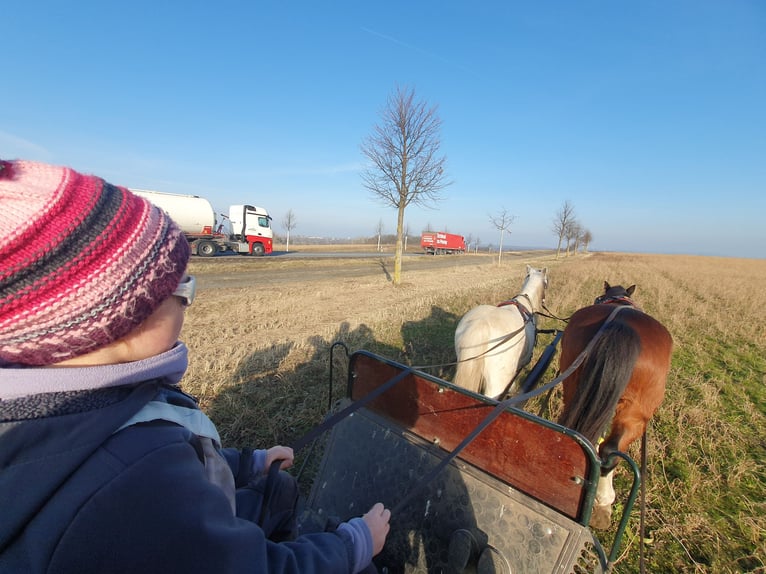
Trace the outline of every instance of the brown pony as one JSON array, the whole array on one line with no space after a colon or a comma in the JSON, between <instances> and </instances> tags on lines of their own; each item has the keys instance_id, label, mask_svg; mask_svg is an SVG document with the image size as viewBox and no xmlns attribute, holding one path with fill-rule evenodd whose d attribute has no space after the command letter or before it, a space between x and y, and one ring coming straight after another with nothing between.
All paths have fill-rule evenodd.
<instances>
[{"instance_id":1,"label":"brown pony","mask_svg":"<svg viewBox=\"0 0 766 574\"><path fill-rule=\"evenodd\" d=\"M635 284L626 289L618 285L613 287L604 281L604 294L596 299L594 305L582 308L571 316L562 336L559 372L563 373L581 355L592 340L597 337L583 361L563 382L563 411L558 420L560 424L579 432L595 445L609 427L609 433L599 447L599 454L605 464L598 487L591 523L596 528L608 528L615 494L612 485L612 478L618 459L609 455L617 451L626 452L629 445L644 434L648 422L664 398L666 380L670 367L673 340L667 329L654 318L640 310L631 299ZM615 310L615 306L625 306L610 320L606 322Z\"/></svg>"}]
</instances>

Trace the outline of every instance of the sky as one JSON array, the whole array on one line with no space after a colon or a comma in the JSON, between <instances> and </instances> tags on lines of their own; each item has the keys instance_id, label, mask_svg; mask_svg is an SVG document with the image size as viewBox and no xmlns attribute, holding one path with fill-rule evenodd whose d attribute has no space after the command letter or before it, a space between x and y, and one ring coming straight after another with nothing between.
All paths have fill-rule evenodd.
<instances>
[{"instance_id":1,"label":"sky","mask_svg":"<svg viewBox=\"0 0 766 574\"><path fill-rule=\"evenodd\" d=\"M449 182L441 201L426 207L408 206L404 221L413 236L430 227L497 245L501 236L490 220L504 211L514 217L504 247L556 247L553 221L565 201L572 203L577 221L592 234L591 250L765 258L766 246L766 4L761 0L534 1L362 0L336 2L227 0L217 2L136 0L125 2L4 0L0 41L0 157L28 159L69 166L122 186L204 196L222 213L232 204L262 205L272 214L275 233L284 234L286 213L295 215L294 235L352 238L396 232L396 208L382 204L365 189L361 175L367 163L359 147L379 123L387 100L398 88L413 89L418 100L435 109L441 121L441 147Z\"/></svg>"}]
</instances>

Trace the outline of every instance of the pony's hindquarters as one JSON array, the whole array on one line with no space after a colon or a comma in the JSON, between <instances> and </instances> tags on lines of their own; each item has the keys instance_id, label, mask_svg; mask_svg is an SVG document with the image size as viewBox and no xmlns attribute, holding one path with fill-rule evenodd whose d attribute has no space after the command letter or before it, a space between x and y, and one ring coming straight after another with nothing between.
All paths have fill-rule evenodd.
<instances>
[{"instance_id":1,"label":"pony's hindquarters","mask_svg":"<svg viewBox=\"0 0 766 574\"><path fill-rule=\"evenodd\" d=\"M559 419L559 423L580 433L595 445L614 415L617 404L624 392L631 378L635 364L641 351L641 340L637 332L628 324L615 320L603 326L599 337L594 343L580 367L564 381L565 404ZM562 372L572 363L571 348L566 355L563 350L573 345L583 353L588 341L572 341L575 332L568 326L562 338ZM566 359L569 363L563 364Z\"/></svg>"},{"instance_id":2,"label":"pony's hindquarters","mask_svg":"<svg viewBox=\"0 0 766 574\"><path fill-rule=\"evenodd\" d=\"M642 436L649 421L664 399L667 377L670 369L673 343L671 335L663 325L648 315L644 315L630 323L641 338L642 349L633 370L631 379L617 406L610 432L600 449L601 456L605 458L615 451L626 452L630 444Z\"/></svg>"},{"instance_id":3,"label":"pony's hindquarters","mask_svg":"<svg viewBox=\"0 0 766 574\"><path fill-rule=\"evenodd\" d=\"M484 374L483 376L485 353L488 347L487 343L491 335L487 322L483 318L484 310L479 306L466 313L460 321L455 331L455 348L457 359L457 365L453 383L458 386L467 390L478 393L484 393Z\"/></svg>"},{"instance_id":4,"label":"pony's hindquarters","mask_svg":"<svg viewBox=\"0 0 766 574\"><path fill-rule=\"evenodd\" d=\"M614 304L597 304L579 310L571 317L562 337L560 371L564 372L579 359L594 337L599 337L580 366L563 382L564 411L559 419L559 423L579 431L595 445L611 421L610 432L598 449L603 465L591 522L593 528L604 528L609 525L614 495L611 479L619 458L611 456L615 451L626 452L630 444L644 433L647 423L663 400L667 375L669 371L672 351L672 339L666 328L652 317L633 307L622 307L613 320L604 324L615 311Z\"/></svg>"},{"instance_id":5,"label":"pony's hindquarters","mask_svg":"<svg viewBox=\"0 0 766 574\"><path fill-rule=\"evenodd\" d=\"M456 385L467 390L478 393L483 393L483 357L474 358L470 358L467 354L463 353L464 357L461 361L461 354L458 354L458 362L453 382Z\"/></svg>"},{"instance_id":6,"label":"pony's hindquarters","mask_svg":"<svg viewBox=\"0 0 766 574\"><path fill-rule=\"evenodd\" d=\"M480 305L467 312L459 323L455 335L455 346L458 363L454 383L466 389L499 399L506 391L513 381L518 369L520 360L524 354L526 337L525 328L526 324L515 306L500 307L487 305Z\"/></svg>"}]
</instances>

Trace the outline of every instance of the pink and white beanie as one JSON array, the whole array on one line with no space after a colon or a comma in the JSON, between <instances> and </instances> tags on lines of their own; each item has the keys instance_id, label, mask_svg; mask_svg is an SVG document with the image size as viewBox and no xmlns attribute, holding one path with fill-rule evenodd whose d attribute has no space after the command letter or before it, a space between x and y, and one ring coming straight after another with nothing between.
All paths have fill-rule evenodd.
<instances>
[{"instance_id":1,"label":"pink and white beanie","mask_svg":"<svg viewBox=\"0 0 766 574\"><path fill-rule=\"evenodd\" d=\"M27 161L0 161L0 365L48 365L93 351L125 336L151 315L162 302L174 292L185 271L190 252L187 240L166 213L124 188L112 185L95 176L85 175L68 168Z\"/></svg>"}]
</instances>

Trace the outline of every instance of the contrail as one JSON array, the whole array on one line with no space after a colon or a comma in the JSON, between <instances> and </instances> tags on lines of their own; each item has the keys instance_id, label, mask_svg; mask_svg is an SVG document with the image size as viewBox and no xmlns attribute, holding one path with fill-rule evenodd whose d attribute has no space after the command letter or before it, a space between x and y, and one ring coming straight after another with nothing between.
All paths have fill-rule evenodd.
<instances>
[{"instance_id":1,"label":"contrail","mask_svg":"<svg viewBox=\"0 0 766 574\"><path fill-rule=\"evenodd\" d=\"M469 68L454 62L438 55L402 41L390 36L381 33L366 27L362 27L361 30L365 32L373 35L405 48L418 52L429 58L437 60L450 66L458 68L475 76L477 75Z\"/></svg>"}]
</instances>

